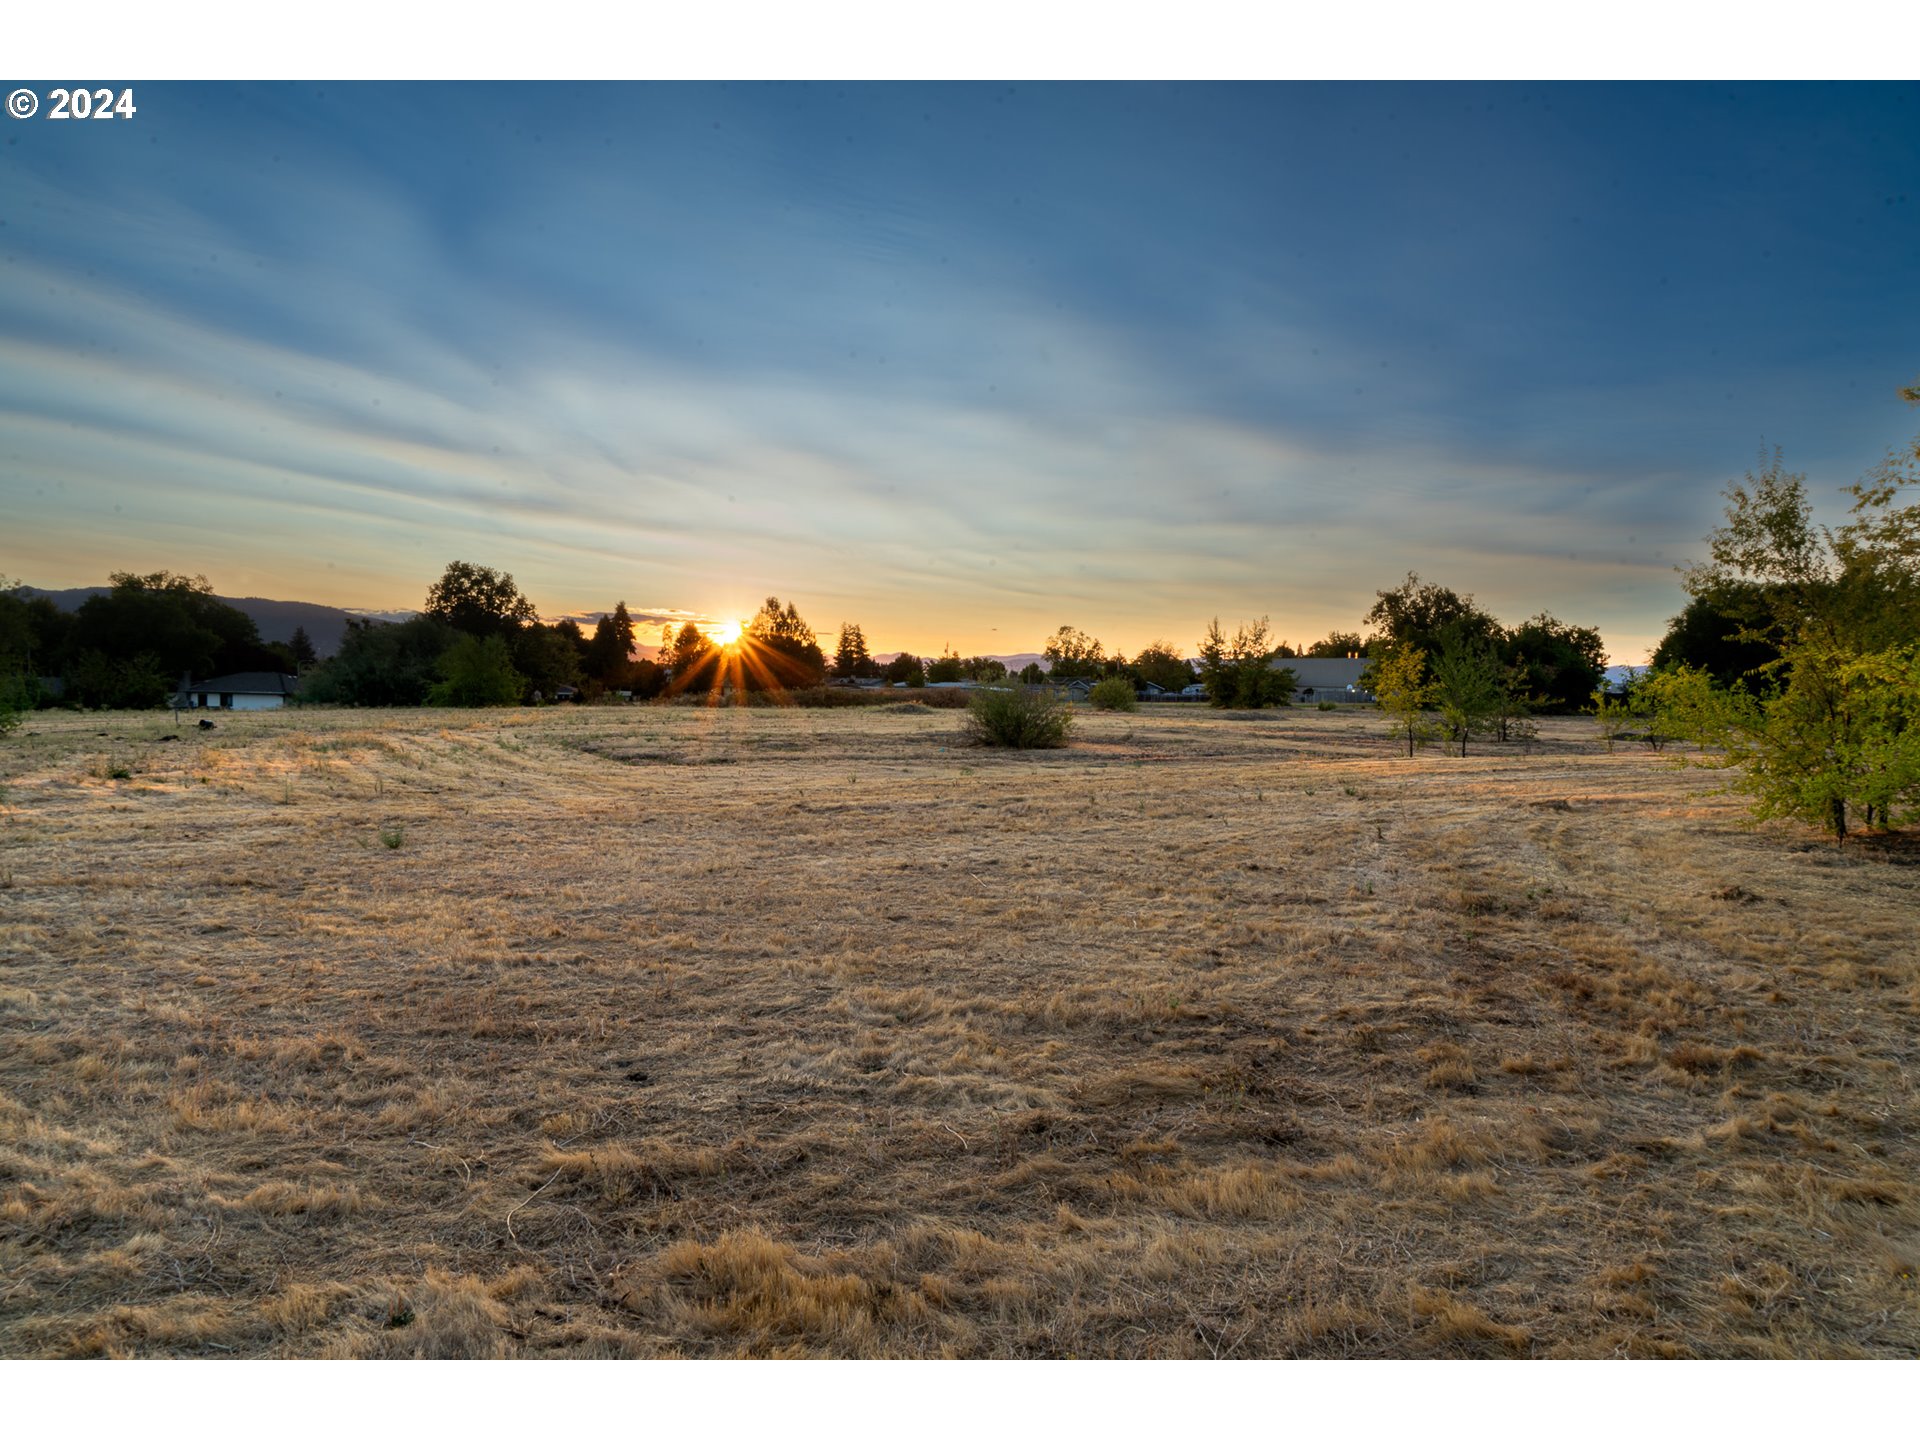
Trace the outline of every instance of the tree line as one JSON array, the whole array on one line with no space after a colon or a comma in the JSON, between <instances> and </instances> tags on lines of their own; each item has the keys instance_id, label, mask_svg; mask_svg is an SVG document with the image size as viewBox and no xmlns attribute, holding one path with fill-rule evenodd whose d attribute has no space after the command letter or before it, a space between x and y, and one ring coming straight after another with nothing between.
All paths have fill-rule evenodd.
<instances>
[{"instance_id":1,"label":"tree line","mask_svg":"<svg viewBox=\"0 0 1920 1440\"><path fill-rule=\"evenodd\" d=\"M165 704L183 677L263 670L299 673L307 702L368 706L515 704L572 690L586 699L614 692L645 700L670 693L809 689L834 680L878 680L911 688L946 682L1037 684L1110 679L1176 692L1198 682L1216 706L1243 708L1290 703L1295 678L1280 662L1297 656L1376 655L1411 644L1446 653L1457 647L1497 652L1510 689L1527 691L1537 707L1564 708L1591 694L1603 662L1597 632L1564 626L1544 615L1508 632L1466 597L1411 576L1399 590L1379 592L1369 637L1337 631L1305 648L1270 640L1265 618L1226 635L1216 619L1199 641L1197 664L1163 639L1128 657L1074 626L1062 624L1044 644L1042 659L1013 674L995 657L899 653L883 664L872 655L859 623L846 622L829 657L794 604L770 596L733 645L721 645L692 621L663 630L658 661L636 658L637 629L623 600L588 632L570 618L544 623L509 573L457 560L428 589L420 615L401 623L351 619L336 654L320 662L302 629L287 643L263 644L250 617L216 599L203 576L114 574L111 589L68 615L43 598L0 588L0 669L22 705L53 699L33 692L33 676L61 676L67 703L89 708L149 708Z\"/></svg>"},{"instance_id":2,"label":"tree line","mask_svg":"<svg viewBox=\"0 0 1920 1440\"><path fill-rule=\"evenodd\" d=\"M60 610L52 600L0 582L0 689L14 707L53 703L55 699L86 708L150 708L165 704L183 677L252 671L298 673L318 658L303 627L287 642L263 643L252 618L215 598L206 578L162 573L114 572L106 594L91 596L72 613ZM42 677L60 681L60 695L42 685Z\"/></svg>"}]
</instances>

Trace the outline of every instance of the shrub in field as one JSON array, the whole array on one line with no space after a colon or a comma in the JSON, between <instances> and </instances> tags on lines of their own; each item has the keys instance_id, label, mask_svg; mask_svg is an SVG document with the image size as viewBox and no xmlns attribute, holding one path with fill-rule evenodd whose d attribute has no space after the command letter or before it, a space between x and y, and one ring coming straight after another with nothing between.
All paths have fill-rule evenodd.
<instances>
[{"instance_id":1,"label":"shrub in field","mask_svg":"<svg viewBox=\"0 0 1920 1440\"><path fill-rule=\"evenodd\" d=\"M1009 687L988 687L973 692L962 734L975 743L988 746L1028 749L1064 747L1072 722L1071 708L1045 688Z\"/></svg>"},{"instance_id":2,"label":"shrub in field","mask_svg":"<svg viewBox=\"0 0 1920 1440\"><path fill-rule=\"evenodd\" d=\"M1093 686L1089 695L1090 703L1099 710L1132 712L1138 710L1138 700L1132 683L1124 678L1116 676L1102 680Z\"/></svg>"},{"instance_id":3,"label":"shrub in field","mask_svg":"<svg viewBox=\"0 0 1920 1440\"><path fill-rule=\"evenodd\" d=\"M28 677L22 676L0 675L0 737L17 726L32 707L34 696Z\"/></svg>"}]
</instances>

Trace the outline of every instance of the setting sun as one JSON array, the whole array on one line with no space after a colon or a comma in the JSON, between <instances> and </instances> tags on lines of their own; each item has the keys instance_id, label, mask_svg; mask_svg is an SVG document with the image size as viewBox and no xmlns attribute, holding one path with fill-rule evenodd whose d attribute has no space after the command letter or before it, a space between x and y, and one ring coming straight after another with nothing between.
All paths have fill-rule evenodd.
<instances>
[{"instance_id":1,"label":"setting sun","mask_svg":"<svg viewBox=\"0 0 1920 1440\"><path fill-rule=\"evenodd\" d=\"M738 620L725 620L707 628L706 633L715 644L723 648L730 647L738 641L742 633L742 626Z\"/></svg>"}]
</instances>

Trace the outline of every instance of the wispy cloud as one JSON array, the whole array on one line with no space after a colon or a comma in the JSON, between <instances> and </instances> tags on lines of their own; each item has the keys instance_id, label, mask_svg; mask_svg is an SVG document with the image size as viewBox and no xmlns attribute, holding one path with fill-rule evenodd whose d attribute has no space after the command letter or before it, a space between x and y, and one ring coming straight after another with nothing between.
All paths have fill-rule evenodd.
<instances>
[{"instance_id":1,"label":"wispy cloud","mask_svg":"<svg viewBox=\"0 0 1920 1440\"><path fill-rule=\"evenodd\" d=\"M797 599L821 629L857 617L892 644L986 648L1072 620L1128 643L1197 632L1207 616L1270 613L1294 636L1355 623L1377 588L1416 568L1514 616L1542 606L1638 645L1676 606L1672 565L1693 550L1763 428L1851 480L1905 419L1872 392L1901 378L1883 326L1859 318L1797 221L1777 243L1828 306L1780 340L1746 309L1769 273L1756 256L1742 286L1700 280L1707 212L1687 209L1640 254L1619 248L1656 218L1587 192L1644 155L1608 152L1585 134L1448 116L1434 91L982 90L609 89L572 99L547 90L357 91L320 100L301 86L234 91L169 87L156 98L148 153L8 153L12 221L0 235L0 490L10 514L0 564L48 584L97 581L103 568L171 564L306 598L402 608L454 557L507 567L550 613L592 614L643 596L649 623L750 611L769 591ZM1849 252L1893 293L1915 296L1916 282L1872 242ZM1293 127L1310 115L1353 132L1330 152ZM1724 179L1722 211L1740 216L1749 185ZM1694 279L1684 303L1662 296L1661 271ZM1635 183L1664 197L1687 195L1661 171ZM1817 342L1817 371L1791 358Z\"/></svg>"}]
</instances>

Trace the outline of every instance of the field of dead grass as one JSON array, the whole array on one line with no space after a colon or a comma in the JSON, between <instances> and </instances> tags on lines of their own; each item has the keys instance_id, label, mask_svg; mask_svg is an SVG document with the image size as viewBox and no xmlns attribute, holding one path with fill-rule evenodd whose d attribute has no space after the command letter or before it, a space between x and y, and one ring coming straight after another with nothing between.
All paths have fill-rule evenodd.
<instances>
[{"instance_id":1,"label":"field of dead grass","mask_svg":"<svg viewBox=\"0 0 1920 1440\"><path fill-rule=\"evenodd\" d=\"M1920 1349L1919 859L1912 850L1742 829L1738 806L1641 751L1602 752L1585 721L1550 722L1533 750L1398 757L1375 716L1319 713L1082 715L1071 749L1021 755L963 749L954 714L907 709L711 712L668 707L553 712L309 712L223 717L205 734L158 715L36 716L0 750L0 1350L8 1356L1910 1356Z\"/></svg>"}]
</instances>

